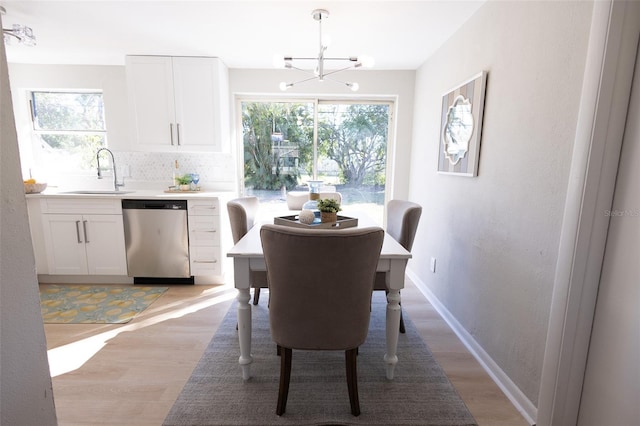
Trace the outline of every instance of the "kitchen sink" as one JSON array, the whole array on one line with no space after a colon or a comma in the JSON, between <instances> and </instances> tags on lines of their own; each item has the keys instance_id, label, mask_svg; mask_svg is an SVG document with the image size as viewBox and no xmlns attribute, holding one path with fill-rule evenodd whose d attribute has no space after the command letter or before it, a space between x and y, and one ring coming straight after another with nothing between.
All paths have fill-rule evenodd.
<instances>
[{"instance_id":1,"label":"kitchen sink","mask_svg":"<svg viewBox=\"0 0 640 426\"><path fill-rule=\"evenodd\" d=\"M73 191L69 191L59 192L62 194L84 194L88 195L95 194L110 195L114 195L127 194L135 192L136 191L125 191L105 190L77 190Z\"/></svg>"}]
</instances>

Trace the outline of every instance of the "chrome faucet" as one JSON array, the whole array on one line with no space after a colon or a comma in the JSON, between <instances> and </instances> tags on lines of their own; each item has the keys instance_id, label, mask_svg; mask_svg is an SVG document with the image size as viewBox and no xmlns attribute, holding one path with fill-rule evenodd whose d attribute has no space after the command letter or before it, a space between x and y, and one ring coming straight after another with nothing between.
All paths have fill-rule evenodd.
<instances>
[{"instance_id":1,"label":"chrome faucet","mask_svg":"<svg viewBox=\"0 0 640 426\"><path fill-rule=\"evenodd\" d=\"M102 179L102 170L100 166L100 155L101 151L106 151L110 154L111 158L113 174L114 191L118 191L120 186L124 186L124 183L120 184L118 183L117 178L116 168L114 155L109 149L105 148L101 148L96 152L97 166L97 175L98 179Z\"/></svg>"}]
</instances>

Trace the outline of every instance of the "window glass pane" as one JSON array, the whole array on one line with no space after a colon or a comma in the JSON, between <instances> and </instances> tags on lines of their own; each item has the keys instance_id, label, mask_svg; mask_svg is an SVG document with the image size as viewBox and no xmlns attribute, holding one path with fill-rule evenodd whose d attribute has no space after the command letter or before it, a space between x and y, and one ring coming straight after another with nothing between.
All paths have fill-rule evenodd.
<instances>
[{"instance_id":1,"label":"window glass pane","mask_svg":"<svg viewBox=\"0 0 640 426\"><path fill-rule=\"evenodd\" d=\"M242 102L242 115L244 155L244 183L246 192L257 195L263 201L283 201L283 191L292 190L302 182L306 182L312 172L313 148L313 103L271 102Z\"/></svg>"},{"instance_id":2,"label":"window glass pane","mask_svg":"<svg viewBox=\"0 0 640 426\"><path fill-rule=\"evenodd\" d=\"M104 108L101 93L74 93L52 92L32 92L32 101L34 121L34 129L39 130L93 131L105 131Z\"/></svg>"},{"instance_id":3,"label":"window glass pane","mask_svg":"<svg viewBox=\"0 0 640 426\"><path fill-rule=\"evenodd\" d=\"M35 137L40 141L39 155L44 167L52 172L66 174L95 169L96 165L95 157L98 149L106 146L104 134L79 134L40 134Z\"/></svg>"},{"instance_id":4,"label":"window glass pane","mask_svg":"<svg viewBox=\"0 0 640 426\"><path fill-rule=\"evenodd\" d=\"M389 104L383 103L376 104L328 102L320 102L315 112L314 102L246 102L241 102L244 152L244 195L256 195L262 203L261 213L270 210L266 204L283 208L288 191L308 191L307 182L315 179L323 181L323 192L337 191L341 193L343 205L366 211L373 218L382 224L385 196L386 159L389 123ZM314 142L314 119L317 124L318 140Z\"/></svg>"},{"instance_id":5,"label":"window glass pane","mask_svg":"<svg viewBox=\"0 0 640 426\"><path fill-rule=\"evenodd\" d=\"M36 169L51 176L58 176L83 174L94 169L96 165L95 156L99 148L106 147L106 127L104 115L103 95L99 92L61 92L35 91L31 93L33 119L33 161Z\"/></svg>"},{"instance_id":6,"label":"window glass pane","mask_svg":"<svg viewBox=\"0 0 640 426\"><path fill-rule=\"evenodd\" d=\"M372 216L382 218L385 196L386 160L389 119L389 104L321 103L318 108L318 179L335 186L342 195L344 205L357 205L359 209L367 209Z\"/></svg>"}]
</instances>

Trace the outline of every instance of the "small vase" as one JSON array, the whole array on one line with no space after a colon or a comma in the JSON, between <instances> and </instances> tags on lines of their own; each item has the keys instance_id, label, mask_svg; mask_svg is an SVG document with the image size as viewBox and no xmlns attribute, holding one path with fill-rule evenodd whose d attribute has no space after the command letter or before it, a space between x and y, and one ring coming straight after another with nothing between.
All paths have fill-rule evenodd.
<instances>
[{"instance_id":1,"label":"small vase","mask_svg":"<svg viewBox=\"0 0 640 426\"><path fill-rule=\"evenodd\" d=\"M337 220L337 213L335 212L320 212L321 218L321 222L326 223L336 222Z\"/></svg>"},{"instance_id":2,"label":"small vase","mask_svg":"<svg viewBox=\"0 0 640 426\"><path fill-rule=\"evenodd\" d=\"M304 209L313 211L316 218L320 218L320 213L317 207L317 202L320 197L320 187L323 181L312 181L314 180L308 182L309 186L309 201L305 202L301 209Z\"/></svg>"},{"instance_id":3,"label":"small vase","mask_svg":"<svg viewBox=\"0 0 640 426\"><path fill-rule=\"evenodd\" d=\"M190 189L190 185L188 184L181 184L180 186L180 190L185 191L189 191Z\"/></svg>"}]
</instances>

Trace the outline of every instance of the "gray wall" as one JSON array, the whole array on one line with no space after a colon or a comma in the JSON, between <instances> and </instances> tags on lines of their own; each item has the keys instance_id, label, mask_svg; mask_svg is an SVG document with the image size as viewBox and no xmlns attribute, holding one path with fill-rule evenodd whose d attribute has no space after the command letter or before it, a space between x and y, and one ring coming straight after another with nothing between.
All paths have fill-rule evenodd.
<instances>
[{"instance_id":1,"label":"gray wall","mask_svg":"<svg viewBox=\"0 0 640 426\"><path fill-rule=\"evenodd\" d=\"M423 205L423 216L414 247L414 259L411 264L419 285L427 288L479 346L535 407L537 402L562 218L584 69L592 8L590 2L488 2L434 55L419 69L416 78L416 95L414 128L409 198ZM482 70L488 71L488 77L478 178L437 174L442 94ZM429 257L437 257L436 274L429 272Z\"/></svg>"}]
</instances>

